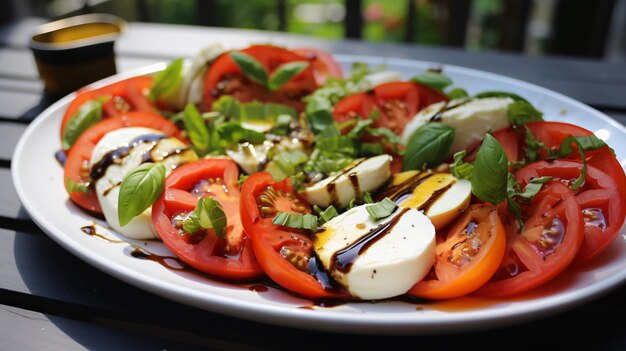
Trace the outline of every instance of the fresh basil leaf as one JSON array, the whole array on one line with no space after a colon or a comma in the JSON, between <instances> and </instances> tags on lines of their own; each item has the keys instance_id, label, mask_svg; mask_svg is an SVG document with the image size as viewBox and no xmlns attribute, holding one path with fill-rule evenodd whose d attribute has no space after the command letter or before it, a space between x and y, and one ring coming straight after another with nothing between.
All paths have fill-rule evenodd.
<instances>
[{"instance_id":1,"label":"fresh basil leaf","mask_svg":"<svg viewBox=\"0 0 626 351\"><path fill-rule=\"evenodd\" d=\"M183 121L193 146L197 148L200 152L205 152L209 151L209 146L211 141L208 127L199 112L193 104L189 103L184 110Z\"/></svg>"},{"instance_id":2,"label":"fresh basil leaf","mask_svg":"<svg viewBox=\"0 0 626 351\"><path fill-rule=\"evenodd\" d=\"M273 91L277 90L290 80L309 66L309 62L305 61L296 61L283 64L274 70L274 72L270 75L268 84L268 88Z\"/></svg>"},{"instance_id":3,"label":"fresh basil leaf","mask_svg":"<svg viewBox=\"0 0 626 351\"><path fill-rule=\"evenodd\" d=\"M318 224L318 220L317 216L310 214L295 213L285 212L280 212L273 218L272 223L276 225L279 225L296 229L304 229L313 231L317 230Z\"/></svg>"},{"instance_id":4,"label":"fresh basil leaf","mask_svg":"<svg viewBox=\"0 0 626 351\"><path fill-rule=\"evenodd\" d=\"M425 73L415 76L410 79L412 81L432 88L441 91L446 87L452 84L452 80L449 78L438 72L430 71L425 72Z\"/></svg>"},{"instance_id":5,"label":"fresh basil leaf","mask_svg":"<svg viewBox=\"0 0 626 351\"><path fill-rule=\"evenodd\" d=\"M217 100L213 102L211 106L211 110L214 111L219 112L220 114L228 119L232 119L239 120L241 108L241 103L233 97L229 95L221 95Z\"/></svg>"},{"instance_id":6,"label":"fresh basil leaf","mask_svg":"<svg viewBox=\"0 0 626 351\"><path fill-rule=\"evenodd\" d=\"M294 190L298 192L304 191L306 187L305 186L305 177L304 173L300 172L294 175L290 176L289 175L291 185Z\"/></svg>"},{"instance_id":7,"label":"fresh basil leaf","mask_svg":"<svg viewBox=\"0 0 626 351\"><path fill-rule=\"evenodd\" d=\"M508 173L507 184L507 206L511 212L515 215L521 232L524 225L524 220L522 216L522 212L520 204L515 199L520 199L524 201L530 201L542 189L540 188L553 177L547 176L532 179L526 186L523 193L519 184L515 181L515 177L510 173Z\"/></svg>"},{"instance_id":8,"label":"fresh basil leaf","mask_svg":"<svg viewBox=\"0 0 626 351\"><path fill-rule=\"evenodd\" d=\"M199 199L195 208L188 218L183 221L183 227L184 231L190 234L193 234L200 229L213 229L216 235L221 239L223 239L227 229L227 219L223 209L220 203L208 195Z\"/></svg>"},{"instance_id":9,"label":"fresh basil leaf","mask_svg":"<svg viewBox=\"0 0 626 351\"><path fill-rule=\"evenodd\" d=\"M166 68L166 69L156 74L148 95L150 100L154 101L161 97L172 93L182 84L183 76L183 68L184 58L179 58L170 62Z\"/></svg>"},{"instance_id":10,"label":"fresh basil leaf","mask_svg":"<svg viewBox=\"0 0 626 351\"><path fill-rule=\"evenodd\" d=\"M248 142L252 144L256 144L261 143L267 139L264 134L253 130L242 127L239 123L235 122L228 122L217 125L217 130L220 140L220 142L223 147L227 147L237 143L244 142Z\"/></svg>"},{"instance_id":11,"label":"fresh basil leaf","mask_svg":"<svg viewBox=\"0 0 626 351\"><path fill-rule=\"evenodd\" d=\"M454 154L453 159L455 160L451 166L451 171L454 177L461 179L471 179L473 171L473 164L464 162L463 160L466 155L466 150L462 150Z\"/></svg>"},{"instance_id":12,"label":"fresh basil leaf","mask_svg":"<svg viewBox=\"0 0 626 351\"><path fill-rule=\"evenodd\" d=\"M84 184L80 184L75 181L72 178L68 177L66 179L66 187L68 192L70 193L75 192L79 192L87 194L91 193L91 191L88 186Z\"/></svg>"},{"instance_id":13,"label":"fresh basil leaf","mask_svg":"<svg viewBox=\"0 0 626 351\"><path fill-rule=\"evenodd\" d=\"M447 95L450 100L464 98L469 97L469 95L465 89L461 88L455 88L446 93L448 94Z\"/></svg>"},{"instance_id":14,"label":"fresh basil leaf","mask_svg":"<svg viewBox=\"0 0 626 351\"><path fill-rule=\"evenodd\" d=\"M557 151L552 153L553 156L561 158L569 156L574 150L572 144L575 144L583 165L580 176L576 180L570 187L573 190L577 190L585 181L587 170L586 158L584 152L601 148L607 146L605 142L593 135L587 136L572 136L570 135L564 139Z\"/></svg>"},{"instance_id":15,"label":"fresh basil leaf","mask_svg":"<svg viewBox=\"0 0 626 351\"><path fill-rule=\"evenodd\" d=\"M82 104L75 115L71 118L63 132L62 145L63 150L67 150L71 148L80 135L90 127L100 121L102 117L102 106L108 97L99 99L89 100Z\"/></svg>"},{"instance_id":16,"label":"fresh basil leaf","mask_svg":"<svg viewBox=\"0 0 626 351\"><path fill-rule=\"evenodd\" d=\"M475 160L471 182L472 188L472 192L479 198L484 201L489 202L495 205L506 199L507 195L508 161L503 149L499 142L490 134L486 134Z\"/></svg>"},{"instance_id":17,"label":"fresh basil leaf","mask_svg":"<svg viewBox=\"0 0 626 351\"><path fill-rule=\"evenodd\" d=\"M367 192L364 192L362 197L364 202L367 203L373 203L375 202L372 197L372 195L371 193L366 191Z\"/></svg>"},{"instance_id":18,"label":"fresh basil leaf","mask_svg":"<svg viewBox=\"0 0 626 351\"><path fill-rule=\"evenodd\" d=\"M379 220L385 218L389 216L394 212L397 207L396 203L387 197L382 200L376 203L366 206L366 209L370 216L375 220Z\"/></svg>"},{"instance_id":19,"label":"fresh basil leaf","mask_svg":"<svg viewBox=\"0 0 626 351\"><path fill-rule=\"evenodd\" d=\"M322 225L328 222L333 218L339 215L339 214L336 208L332 205L323 210L318 206L314 204L314 211L318 214L319 218L318 221L320 225Z\"/></svg>"},{"instance_id":20,"label":"fresh basil leaf","mask_svg":"<svg viewBox=\"0 0 626 351\"><path fill-rule=\"evenodd\" d=\"M341 170L353 162L355 159L344 154L334 152L326 151L316 148L312 153L304 168L304 172L318 172L324 174L329 174Z\"/></svg>"},{"instance_id":21,"label":"fresh basil leaf","mask_svg":"<svg viewBox=\"0 0 626 351\"><path fill-rule=\"evenodd\" d=\"M531 180L526 186L523 192L514 194L525 200L531 200L542 188L544 184L553 178L549 176L542 176L544 177L535 178Z\"/></svg>"},{"instance_id":22,"label":"fresh basil leaf","mask_svg":"<svg viewBox=\"0 0 626 351\"><path fill-rule=\"evenodd\" d=\"M476 98L500 97L507 97L511 98L516 101L523 101L528 102L527 100L520 96L516 94L508 92L498 91L486 91L475 95Z\"/></svg>"},{"instance_id":23,"label":"fresh basil leaf","mask_svg":"<svg viewBox=\"0 0 626 351\"><path fill-rule=\"evenodd\" d=\"M550 149L545 144L541 142L533 135L531 129L524 125L525 131L525 141L526 145L525 152L525 163L531 163L536 161L541 158L540 149L550 153Z\"/></svg>"},{"instance_id":24,"label":"fresh basil leaf","mask_svg":"<svg viewBox=\"0 0 626 351\"><path fill-rule=\"evenodd\" d=\"M534 108L529 102L518 100L508 105L507 117L510 124L515 125L522 125L530 122L539 121L543 121L543 114L539 111Z\"/></svg>"},{"instance_id":25,"label":"fresh basil leaf","mask_svg":"<svg viewBox=\"0 0 626 351\"><path fill-rule=\"evenodd\" d=\"M264 67L258 60L253 57L242 52L236 51L232 51L228 54L233 60L237 66L241 69L245 76L257 83L265 87L268 87L268 76L266 71Z\"/></svg>"},{"instance_id":26,"label":"fresh basil leaf","mask_svg":"<svg viewBox=\"0 0 626 351\"><path fill-rule=\"evenodd\" d=\"M332 116L332 105L328 99L317 97L313 97L308 99L306 107L306 114L312 130L315 134L319 134L329 128L334 127L334 120ZM335 134L339 134L338 129Z\"/></svg>"},{"instance_id":27,"label":"fresh basil leaf","mask_svg":"<svg viewBox=\"0 0 626 351\"><path fill-rule=\"evenodd\" d=\"M379 155L384 153L384 149L382 144L378 143L361 143L359 147L358 157L365 156L374 156Z\"/></svg>"},{"instance_id":28,"label":"fresh basil leaf","mask_svg":"<svg viewBox=\"0 0 626 351\"><path fill-rule=\"evenodd\" d=\"M438 165L445 160L451 148L455 133L454 128L440 123L428 123L418 129L411 137L406 148L403 161L403 170L420 170L426 167L430 168Z\"/></svg>"},{"instance_id":29,"label":"fresh basil leaf","mask_svg":"<svg viewBox=\"0 0 626 351\"><path fill-rule=\"evenodd\" d=\"M292 150L290 151L283 151L276 153L268 164L265 170L271 174L276 181L280 181L289 176L295 175L300 172L302 167L308 160L307 154L299 150Z\"/></svg>"},{"instance_id":30,"label":"fresh basil leaf","mask_svg":"<svg viewBox=\"0 0 626 351\"><path fill-rule=\"evenodd\" d=\"M166 170L164 164L145 163L130 171L123 179L120 188L118 202L118 217L120 225L124 226L130 222L133 218L140 214L152 205L160 196L163 191Z\"/></svg>"},{"instance_id":31,"label":"fresh basil leaf","mask_svg":"<svg viewBox=\"0 0 626 351\"><path fill-rule=\"evenodd\" d=\"M569 156L574 150L572 144L578 145L578 152L582 151L586 151L595 150L607 146L605 142L594 135L584 136L572 136L570 135L563 140L561 144L559 149L554 156L561 158ZM585 159L584 154L581 154L581 158Z\"/></svg>"},{"instance_id":32,"label":"fresh basil leaf","mask_svg":"<svg viewBox=\"0 0 626 351\"><path fill-rule=\"evenodd\" d=\"M356 119L350 121L356 121L353 128L348 132L347 136L352 138L356 138L360 137L363 133L367 131L367 127L369 127L373 122L374 124L374 120L370 119L366 119L366 120L361 119L355 120Z\"/></svg>"},{"instance_id":33,"label":"fresh basil leaf","mask_svg":"<svg viewBox=\"0 0 626 351\"><path fill-rule=\"evenodd\" d=\"M237 184L241 187L245 181L249 178L249 175L243 174L244 173L240 174L238 179Z\"/></svg>"},{"instance_id":34,"label":"fresh basil leaf","mask_svg":"<svg viewBox=\"0 0 626 351\"><path fill-rule=\"evenodd\" d=\"M338 135L340 136L337 136L321 138L317 139L316 148L321 150L329 152L339 153L353 157L357 157L357 150L358 146L356 140L347 136Z\"/></svg>"}]
</instances>

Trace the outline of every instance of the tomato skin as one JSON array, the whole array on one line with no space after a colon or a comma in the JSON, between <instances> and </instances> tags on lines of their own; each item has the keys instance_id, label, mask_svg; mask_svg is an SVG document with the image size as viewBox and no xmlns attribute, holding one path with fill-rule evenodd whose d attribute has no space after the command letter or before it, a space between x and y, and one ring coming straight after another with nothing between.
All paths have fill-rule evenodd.
<instances>
[{"instance_id":1,"label":"tomato skin","mask_svg":"<svg viewBox=\"0 0 626 351\"><path fill-rule=\"evenodd\" d=\"M145 127L159 130L168 135L184 140L180 131L172 122L161 116L153 113L141 112L128 112L126 114L105 119L88 128L76 141L70 150L64 168L64 183L71 200L77 205L87 211L96 214L102 214L102 210L98 201L97 196L93 190L88 193L78 192L79 191L70 192L67 188L67 179L69 178L79 184L89 182L88 176L89 168L85 169L85 164L89 164L92 154L92 152L99 140L107 133L114 130L126 127Z\"/></svg>"},{"instance_id":2,"label":"tomato skin","mask_svg":"<svg viewBox=\"0 0 626 351\"><path fill-rule=\"evenodd\" d=\"M505 127L490 133L501 145L506 155L509 162L513 162L519 160L519 145L517 132L511 127ZM466 149L467 153L464 159L465 162L473 162L482 143L482 140L478 140Z\"/></svg>"},{"instance_id":3,"label":"tomato skin","mask_svg":"<svg viewBox=\"0 0 626 351\"><path fill-rule=\"evenodd\" d=\"M289 50L303 57L311 63L313 69L313 73L317 85L320 86L324 85L329 77L342 78L343 74L341 67L335 60L331 54L323 50L312 48L297 48Z\"/></svg>"},{"instance_id":4,"label":"tomato skin","mask_svg":"<svg viewBox=\"0 0 626 351\"><path fill-rule=\"evenodd\" d=\"M445 238L439 239L436 250L436 259L434 267L435 279L425 279L417 283L408 291L408 295L430 299L446 299L460 297L470 293L479 288L489 280L499 267L505 252L506 242L506 232L498 214L497 208L488 204L477 204L471 206L464 214L453 222ZM468 240L474 240L481 243L478 253L472 256L469 262L458 265L451 262L450 258L464 248L463 243ZM471 229L474 236L469 238L466 230L470 223L475 223L476 227Z\"/></svg>"},{"instance_id":5,"label":"tomato skin","mask_svg":"<svg viewBox=\"0 0 626 351\"><path fill-rule=\"evenodd\" d=\"M583 243L584 235L583 228L584 224L580 208L572 191L566 186L560 182L552 181L545 184L543 188L523 210L525 218L523 231L519 233L519 225L512 215L508 218L505 225L507 233L507 246L504 258L498 270L491 280L473 293L475 295L494 298L499 298L513 296L531 290L548 282L564 271L573 261ZM547 248L551 251L544 251L539 244L539 239L544 239L544 229L552 229L556 221L560 240Z\"/></svg>"},{"instance_id":6,"label":"tomato skin","mask_svg":"<svg viewBox=\"0 0 626 351\"><path fill-rule=\"evenodd\" d=\"M599 255L618 237L626 219L626 200L619 194L619 188L614 179L598 168L588 165L586 177L583 186L576 191L576 199L583 211L590 209L600 209L604 221L601 228L593 224L593 219L584 224L585 240L575 260L576 264L585 262ZM525 167L516 174L516 178L523 185L527 184L531 179L543 176L551 176L558 180L569 181L578 177L582 166L582 162L571 160L556 160L551 162L541 161Z\"/></svg>"},{"instance_id":7,"label":"tomato skin","mask_svg":"<svg viewBox=\"0 0 626 351\"><path fill-rule=\"evenodd\" d=\"M429 87L413 82L398 81L380 84L369 91L346 96L336 104L333 111L333 117L338 122L342 122L356 118L369 119L374 111L378 109L379 115L373 124L374 127L385 127L390 129L398 135L402 135L405 126L416 113L432 103L448 100L447 96Z\"/></svg>"},{"instance_id":8,"label":"tomato skin","mask_svg":"<svg viewBox=\"0 0 626 351\"><path fill-rule=\"evenodd\" d=\"M261 276L263 272L254 255L250 241L246 237L239 215L239 204L240 192L237 184L238 174L238 166L230 159L202 159L197 161L182 165L170 173L165 182L165 189L160 199L156 201L152 208L152 221L161 239L175 254L179 258L192 267L205 273L224 279L236 281L247 280ZM215 192L210 195L221 204L227 217L227 229L224 239L219 239L212 230L197 242L190 243L172 223L172 217L181 212L192 212L196 206L199 198L189 193L199 181L217 178L222 179L225 190L220 193ZM235 247L234 252L227 252L229 247Z\"/></svg>"},{"instance_id":9,"label":"tomato skin","mask_svg":"<svg viewBox=\"0 0 626 351\"><path fill-rule=\"evenodd\" d=\"M108 96L112 97L103 105L103 117L108 117L117 116L129 111L150 112L156 112L155 108L144 93L144 92L151 87L153 80L152 76L140 76L127 79L96 89L84 89L77 92L77 95L67 108L61 123L60 135L63 139L63 134L67 125L85 102L104 96ZM121 99L117 103L122 101L128 105L123 108L129 110L120 110L120 107L116 105L116 99Z\"/></svg>"},{"instance_id":10,"label":"tomato skin","mask_svg":"<svg viewBox=\"0 0 626 351\"><path fill-rule=\"evenodd\" d=\"M246 77L228 54L223 54L212 64L204 79L202 111L210 111L212 103L223 94L232 96L241 102L249 102L255 100L263 102L274 102L288 105L299 111L304 110L305 103L301 99L315 90L317 86L311 65L291 79L276 91L271 91ZM259 61L270 75L278 67L283 64L296 61L306 61L304 57L286 49L269 45L255 45L239 51L253 57Z\"/></svg>"},{"instance_id":11,"label":"tomato skin","mask_svg":"<svg viewBox=\"0 0 626 351\"><path fill-rule=\"evenodd\" d=\"M242 196L240 209L242 222L245 230L249 236L256 256L261 267L270 278L283 287L300 295L312 298L349 297L347 293L325 290L317 279L306 272L300 271L279 253L280 249L291 240L308 242L312 251L312 243L311 239L287 228L272 224L272 218L265 218L261 216L257 200L260 194L270 186L279 191L284 191L292 194L296 194L289 182L289 178L276 183L268 172L262 172L253 174L244 182L241 192Z\"/></svg>"}]
</instances>

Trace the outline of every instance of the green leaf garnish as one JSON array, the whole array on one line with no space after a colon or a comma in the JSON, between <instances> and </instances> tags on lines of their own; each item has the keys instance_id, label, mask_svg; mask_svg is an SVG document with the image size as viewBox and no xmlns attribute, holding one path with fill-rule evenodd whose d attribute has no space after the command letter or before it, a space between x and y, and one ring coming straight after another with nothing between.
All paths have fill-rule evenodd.
<instances>
[{"instance_id":1,"label":"green leaf garnish","mask_svg":"<svg viewBox=\"0 0 626 351\"><path fill-rule=\"evenodd\" d=\"M463 160L466 155L466 150L462 150L456 153L455 153L453 157L454 161L451 167L451 171L453 176L459 179L471 179L473 171L473 164L464 162Z\"/></svg>"},{"instance_id":2,"label":"green leaf garnish","mask_svg":"<svg viewBox=\"0 0 626 351\"><path fill-rule=\"evenodd\" d=\"M183 221L183 228L186 233L190 234L194 234L200 229L213 229L216 235L221 239L223 239L227 229L227 219L223 209L219 202L209 196L207 196L199 199L195 208L188 218Z\"/></svg>"},{"instance_id":3,"label":"green leaf garnish","mask_svg":"<svg viewBox=\"0 0 626 351\"><path fill-rule=\"evenodd\" d=\"M382 200L376 203L366 206L366 209L370 216L375 220L379 220L385 218L389 216L394 212L397 207L396 203L387 197Z\"/></svg>"},{"instance_id":4,"label":"green leaf garnish","mask_svg":"<svg viewBox=\"0 0 626 351\"><path fill-rule=\"evenodd\" d=\"M268 84L268 88L273 91L277 90L290 80L309 66L309 62L305 61L295 61L293 62L286 63L276 68L272 73L269 78Z\"/></svg>"},{"instance_id":5,"label":"green leaf garnish","mask_svg":"<svg viewBox=\"0 0 626 351\"><path fill-rule=\"evenodd\" d=\"M539 121L543 121L543 114L539 111L534 108L531 104L524 100L518 100L508 105L507 117L510 124L515 125L522 125L530 122Z\"/></svg>"},{"instance_id":6,"label":"green leaf garnish","mask_svg":"<svg viewBox=\"0 0 626 351\"><path fill-rule=\"evenodd\" d=\"M88 194L92 191L84 184L80 184L75 181L72 178L68 177L66 179L66 187L69 193L75 192L79 192L83 193Z\"/></svg>"},{"instance_id":7,"label":"green leaf garnish","mask_svg":"<svg viewBox=\"0 0 626 351\"><path fill-rule=\"evenodd\" d=\"M190 103L184 109L183 121L191 141L194 147L203 152L209 151L210 139L209 131L205 122L201 115L194 105Z\"/></svg>"},{"instance_id":8,"label":"green leaf garnish","mask_svg":"<svg viewBox=\"0 0 626 351\"><path fill-rule=\"evenodd\" d=\"M323 210L318 206L314 204L314 210L319 216L318 222L321 225L325 224L333 218L339 215L339 214L336 208L332 205Z\"/></svg>"},{"instance_id":9,"label":"green leaf garnish","mask_svg":"<svg viewBox=\"0 0 626 351\"><path fill-rule=\"evenodd\" d=\"M545 183L552 179L552 177L548 176L541 177L532 179L526 186L523 192L521 191L521 187L515 180L514 176L510 173L508 173L507 184L507 206L509 209L515 216L518 222L520 230L523 228L524 222L522 215L522 211L517 199L528 202L537 195Z\"/></svg>"},{"instance_id":10,"label":"green leaf garnish","mask_svg":"<svg viewBox=\"0 0 626 351\"><path fill-rule=\"evenodd\" d=\"M272 223L276 225L279 225L296 229L304 229L313 231L317 230L318 224L318 220L317 216L310 214L295 213L285 212L280 212L273 218Z\"/></svg>"},{"instance_id":11,"label":"green leaf garnish","mask_svg":"<svg viewBox=\"0 0 626 351\"><path fill-rule=\"evenodd\" d=\"M528 103L528 101L522 97L516 94L508 92L498 91L486 91L475 95L476 98L500 97L507 97L511 98L516 101L523 101Z\"/></svg>"},{"instance_id":12,"label":"green leaf garnish","mask_svg":"<svg viewBox=\"0 0 626 351\"><path fill-rule=\"evenodd\" d=\"M585 181L587 170L587 164L584 152L590 150L595 150L607 146L605 142L593 135L587 136L571 136L571 135L566 138L562 142L559 149L554 156L559 157L568 157L573 151L573 144L577 145L577 150L580 156L582 163L581 173L574 183L569 186L573 190L577 190Z\"/></svg>"},{"instance_id":13,"label":"green leaf garnish","mask_svg":"<svg viewBox=\"0 0 626 351\"><path fill-rule=\"evenodd\" d=\"M465 89L461 88L455 88L446 93L450 100L455 99L457 99L469 97L469 95Z\"/></svg>"},{"instance_id":14,"label":"green leaf garnish","mask_svg":"<svg viewBox=\"0 0 626 351\"><path fill-rule=\"evenodd\" d=\"M403 161L403 170L420 170L426 167L430 168L438 165L445 160L451 148L455 133L454 128L441 123L434 123L428 123L418 129L411 137L406 148Z\"/></svg>"},{"instance_id":15,"label":"green leaf garnish","mask_svg":"<svg viewBox=\"0 0 626 351\"><path fill-rule=\"evenodd\" d=\"M232 58L235 63L242 71L246 77L255 82L265 87L269 86L268 85L268 76L266 71L264 67L258 60L253 57L242 52L236 51L231 51L228 55Z\"/></svg>"},{"instance_id":16,"label":"green leaf garnish","mask_svg":"<svg viewBox=\"0 0 626 351\"><path fill-rule=\"evenodd\" d=\"M102 116L102 105L110 98L106 97L93 100L89 100L82 104L76 114L71 118L63 132L62 145L63 150L69 150L71 147L82 133L90 127L100 121Z\"/></svg>"},{"instance_id":17,"label":"green leaf garnish","mask_svg":"<svg viewBox=\"0 0 626 351\"><path fill-rule=\"evenodd\" d=\"M439 72L432 71L428 71L424 73L416 76L415 76L410 79L412 81L432 88L441 91L446 87L452 84L452 80Z\"/></svg>"},{"instance_id":18,"label":"green leaf garnish","mask_svg":"<svg viewBox=\"0 0 626 351\"><path fill-rule=\"evenodd\" d=\"M473 168L471 182L473 194L482 200L496 205L506 199L507 191L508 167L508 162L503 149L499 142L490 134L486 134L475 160Z\"/></svg>"},{"instance_id":19,"label":"green leaf garnish","mask_svg":"<svg viewBox=\"0 0 626 351\"><path fill-rule=\"evenodd\" d=\"M140 214L152 205L160 196L164 188L164 182L166 170L163 164L145 163L130 171L123 179L120 188L118 203L118 217L120 225L124 226L130 222L133 218Z\"/></svg>"},{"instance_id":20,"label":"green leaf garnish","mask_svg":"<svg viewBox=\"0 0 626 351\"><path fill-rule=\"evenodd\" d=\"M217 125L217 133L219 134L220 142L223 147L227 147L237 143L244 142L248 142L252 144L256 144L261 143L267 139L264 134L253 130L244 128L239 123L235 122L228 122Z\"/></svg>"},{"instance_id":21,"label":"green leaf garnish","mask_svg":"<svg viewBox=\"0 0 626 351\"><path fill-rule=\"evenodd\" d=\"M172 61L167 65L166 69L156 74L148 95L150 100L154 101L161 97L169 95L177 89L181 85L183 78L182 72L184 59L183 58L179 58Z\"/></svg>"}]
</instances>

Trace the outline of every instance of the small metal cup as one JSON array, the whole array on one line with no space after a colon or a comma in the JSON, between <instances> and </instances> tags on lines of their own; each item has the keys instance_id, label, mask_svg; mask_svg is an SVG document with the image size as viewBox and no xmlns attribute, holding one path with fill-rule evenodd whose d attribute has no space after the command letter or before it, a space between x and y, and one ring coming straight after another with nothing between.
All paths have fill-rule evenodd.
<instances>
[{"instance_id":1,"label":"small metal cup","mask_svg":"<svg viewBox=\"0 0 626 351\"><path fill-rule=\"evenodd\" d=\"M46 93L57 96L65 95L86 85L117 73L114 50L115 40L126 30L127 22L116 16L105 14L87 14L63 19L45 24L36 28L29 45L34 55L37 67L41 78L44 82Z\"/></svg>"}]
</instances>

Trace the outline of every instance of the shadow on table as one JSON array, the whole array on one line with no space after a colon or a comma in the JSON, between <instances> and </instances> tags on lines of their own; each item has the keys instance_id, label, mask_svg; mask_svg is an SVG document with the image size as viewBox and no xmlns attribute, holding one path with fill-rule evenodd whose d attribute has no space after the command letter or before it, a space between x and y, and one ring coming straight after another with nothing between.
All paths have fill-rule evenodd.
<instances>
[{"instance_id":1,"label":"shadow on table","mask_svg":"<svg viewBox=\"0 0 626 351\"><path fill-rule=\"evenodd\" d=\"M222 349L267 347L273 349L318 349L322 347L345 347L367 349L378 349L403 344L450 348L501 342L507 345L514 342L517 347L555 346L588 346L596 350L615 349L618 345L623 348L626 343L626 321L608 322L615 317L610 311L595 311L599 305L590 305L552 317L512 327L480 332L435 336L384 336L335 334L278 327L218 315L167 300L124 283L96 269L72 255L43 234L30 234L17 232L15 238L13 251L18 272L28 294L21 297L17 303L25 306L16 306L44 313L56 327L79 344L92 350L101 350L113 348L135 349L137 345L157 346L161 349L171 349L205 347ZM601 334L591 331L602 327Z\"/></svg>"}]
</instances>

